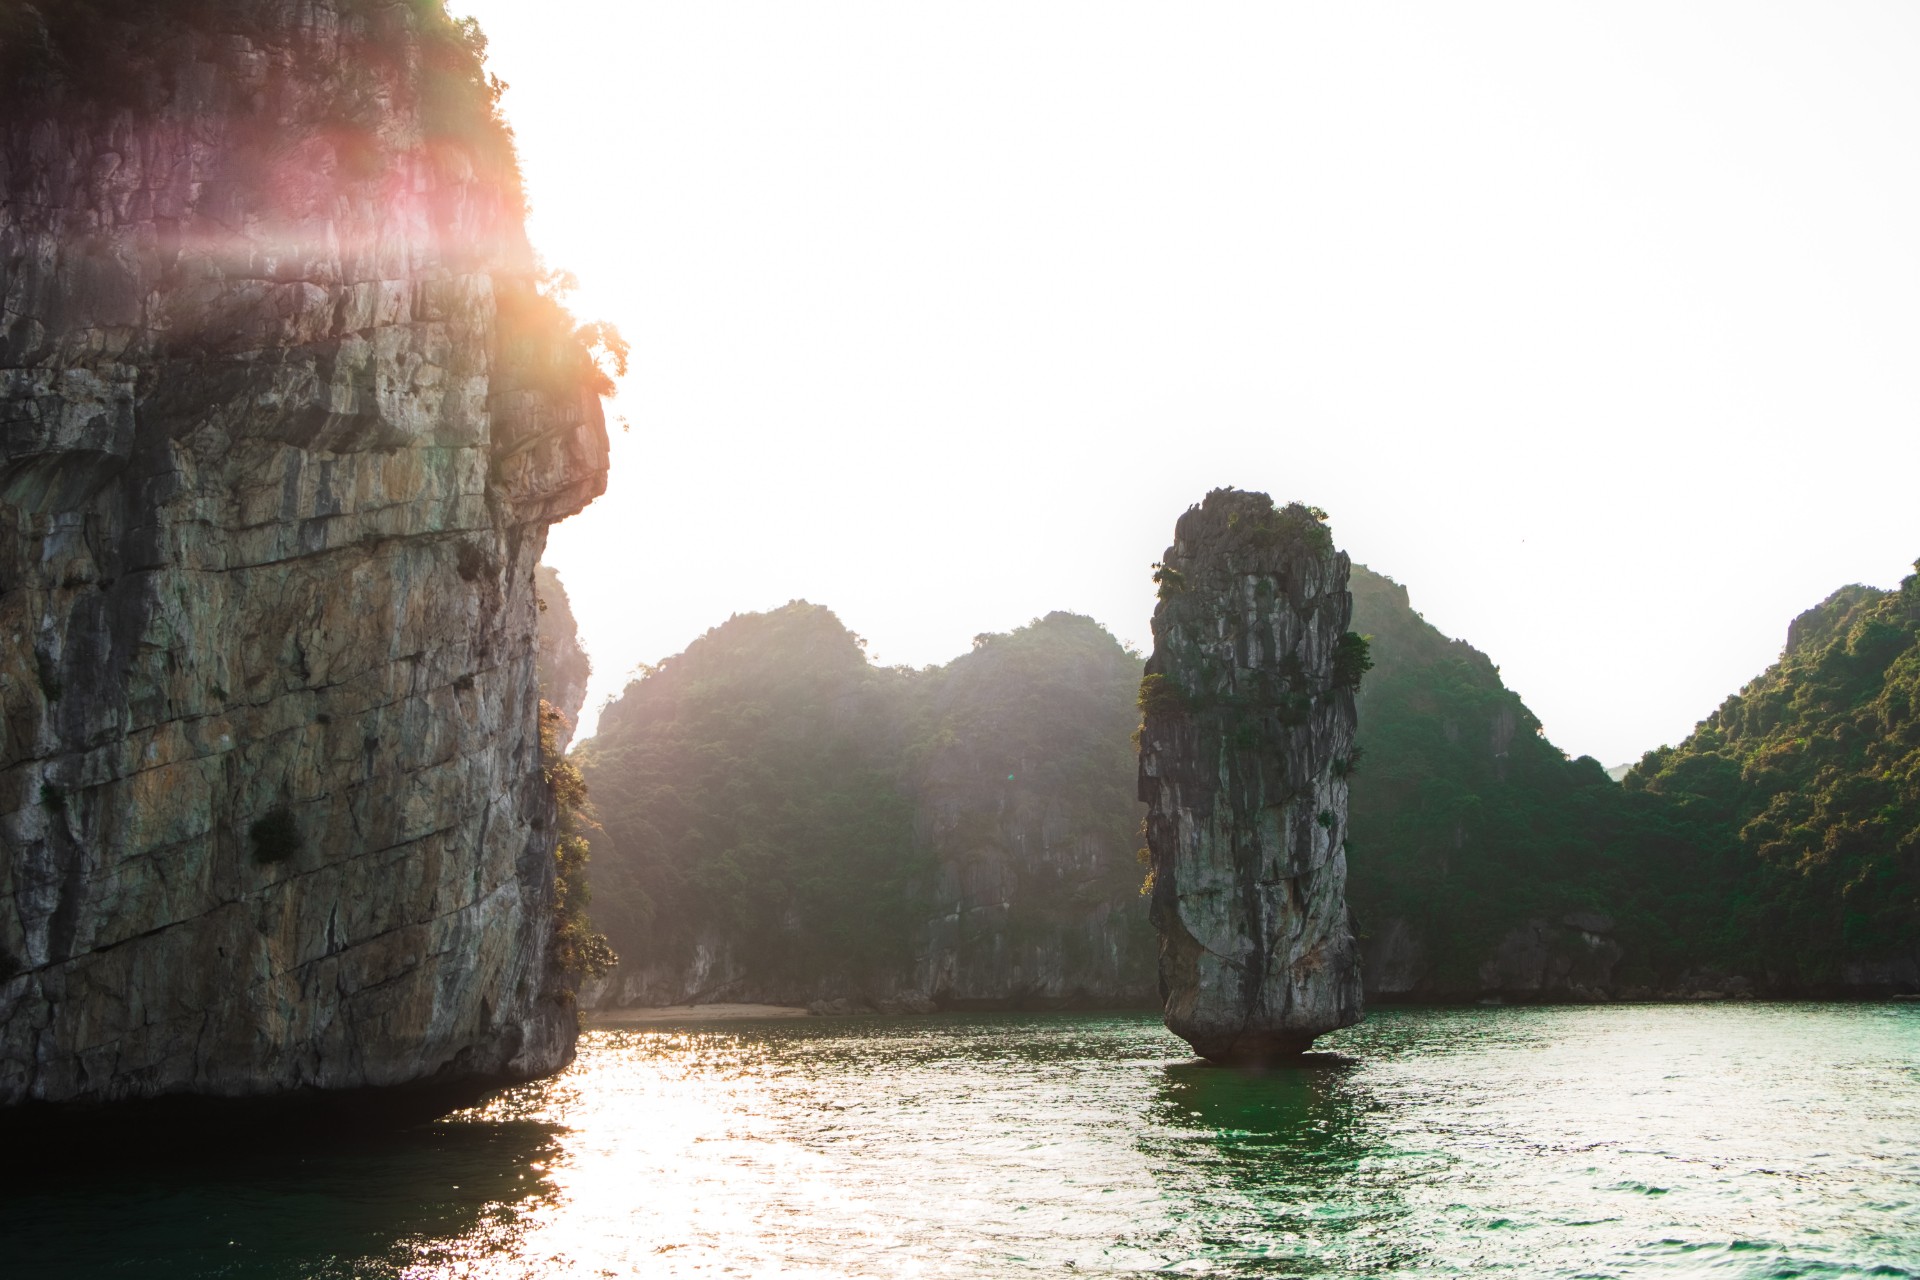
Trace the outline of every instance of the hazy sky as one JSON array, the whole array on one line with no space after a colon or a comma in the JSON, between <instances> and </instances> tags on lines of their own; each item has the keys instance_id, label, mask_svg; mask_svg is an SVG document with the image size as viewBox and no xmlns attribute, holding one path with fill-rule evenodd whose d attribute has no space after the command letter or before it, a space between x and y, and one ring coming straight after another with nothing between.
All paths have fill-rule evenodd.
<instances>
[{"instance_id":1,"label":"hazy sky","mask_svg":"<svg viewBox=\"0 0 1920 1280\"><path fill-rule=\"evenodd\" d=\"M487 28L532 192L536 244L582 280L576 310L617 322L635 345L608 494L550 541L596 667L588 714L643 661L658 661L729 615L803 597L833 607L882 662L929 664L1054 608L1085 612L1144 650L1153 598L1149 574L1179 513L1215 485L1255 488L1325 506L1340 546L1406 584L1428 620L1488 652L1563 748L1617 763L1679 736L1777 655L1791 617L1848 581L1895 585L1920 548L1920 7L1909 3L1379 4L645 0L453 0Z\"/></svg>"}]
</instances>

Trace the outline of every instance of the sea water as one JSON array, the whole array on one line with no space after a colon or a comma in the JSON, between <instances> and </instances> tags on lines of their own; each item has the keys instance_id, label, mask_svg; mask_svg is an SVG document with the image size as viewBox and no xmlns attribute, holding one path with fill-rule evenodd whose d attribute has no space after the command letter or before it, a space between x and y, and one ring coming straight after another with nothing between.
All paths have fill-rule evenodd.
<instances>
[{"instance_id":1,"label":"sea water","mask_svg":"<svg viewBox=\"0 0 1920 1280\"><path fill-rule=\"evenodd\" d=\"M40 1180L18 1177L0 1210L0 1274L31 1276L437 1277L1178 1275L1191 1276L1507 1275L1534 1277L1920 1276L1920 1005L1758 1004L1386 1010L1321 1042L1327 1053L1293 1067L1253 1073L1201 1065L1149 1015L1021 1015L798 1019L588 1032L572 1069L478 1109L400 1134L327 1143L263 1133L241 1149L181 1165L161 1151L102 1148L96 1162Z\"/></svg>"}]
</instances>

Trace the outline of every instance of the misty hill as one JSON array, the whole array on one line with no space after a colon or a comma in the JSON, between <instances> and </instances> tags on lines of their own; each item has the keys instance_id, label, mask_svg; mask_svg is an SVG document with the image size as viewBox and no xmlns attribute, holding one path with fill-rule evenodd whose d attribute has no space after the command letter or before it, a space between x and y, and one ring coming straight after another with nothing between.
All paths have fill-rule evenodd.
<instances>
[{"instance_id":1,"label":"misty hill","mask_svg":"<svg viewBox=\"0 0 1920 1280\"><path fill-rule=\"evenodd\" d=\"M632 968L686 969L695 995L717 959L728 975L818 978L902 967L910 960L908 933L915 870L912 813L899 788L895 767L904 741L903 705L908 677L871 666L854 637L824 608L799 602L765 614L737 615L634 683L602 715L599 732L578 754L603 830L593 841L594 918Z\"/></svg>"},{"instance_id":2,"label":"misty hill","mask_svg":"<svg viewBox=\"0 0 1920 1280\"><path fill-rule=\"evenodd\" d=\"M1715 853L1715 881L1728 913L1723 948L1729 963L1771 985L1920 988L1920 574L1890 592L1857 585L1844 587L1793 621L1781 660L1726 701L1681 744L1649 752L1625 779L1626 790L1666 800L1698 834L1702 847Z\"/></svg>"},{"instance_id":3,"label":"misty hill","mask_svg":"<svg viewBox=\"0 0 1920 1280\"><path fill-rule=\"evenodd\" d=\"M1057 613L1010 634L978 637L972 653L927 671L875 668L831 611L799 601L774 612L736 616L630 686L579 754L605 829L594 848L595 918L627 961L607 999L648 1004L717 997L797 1001L846 996L890 1005L1152 1000L1154 943L1140 899L1133 735L1142 662L1089 619ZM1372 636L1373 667L1360 688L1362 762L1353 785L1349 896L1367 949L1367 982L1375 997L1542 996L1594 993L1679 972L1686 961L1667 942L1663 892L1638 867L1649 849L1686 864L1664 823L1665 802L1624 792L1590 759L1571 761L1539 735L1539 724L1482 653L1426 624L1393 581L1356 566L1354 627Z\"/></svg>"},{"instance_id":4,"label":"misty hill","mask_svg":"<svg viewBox=\"0 0 1920 1280\"><path fill-rule=\"evenodd\" d=\"M661 1004L693 999L839 1000L906 1008L946 1005L1143 1003L1150 997L1152 936L1137 905L1131 734L1140 661L1089 619L1058 612L1009 634L977 637L973 651L939 669L876 668L831 610L799 601L764 614L737 615L627 687L578 754L604 829L594 841L595 918L625 959L604 1000Z\"/></svg>"},{"instance_id":5,"label":"misty hill","mask_svg":"<svg viewBox=\"0 0 1920 1280\"><path fill-rule=\"evenodd\" d=\"M1545 995L1577 995L1665 982L1690 958L1669 937L1678 869L1689 866L1692 852L1670 827L1664 804L1623 791L1590 756L1570 759L1543 736L1540 724L1482 651L1440 632L1413 610L1405 587L1360 565L1352 574L1355 629L1369 636L1374 664L1359 693L1361 762L1352 787L1348 893L1366 949L1368 988L1376 996Z\"/></svg>"},{"instance_id":6,"label":"misty hill","mask_svg":"<svg viewBox=\"0 0 1920 1280\"><path fill-rule=\"evenodd\" d=\"M1141 661L1090 620L1056 613L1007 635L980 636L973 651L940 669L876 669L830 610L801 603L732 619L629 687L579 754L606 828L594 845L595 917L628 961L604 999L663 1004L694 998L863 1000L885 1006L1152 1002L1154 942L1139 898L1132 744ZM1360 759L1351 790L1348 897L1363 944L1371 999L1595 998L1716 991L1882 990L1920 985L1915 949L1920 633L1912 578L1897 594L1849 587L1795 622L1783 661L1730 700L1683 745L1648 754L1621 786L1594 759L1561 753L1486 655L1426 623L1397 582L1355 565L1353 629L1370 636L1373 663L1360 688Z\"/></svg>"}]
</instances>

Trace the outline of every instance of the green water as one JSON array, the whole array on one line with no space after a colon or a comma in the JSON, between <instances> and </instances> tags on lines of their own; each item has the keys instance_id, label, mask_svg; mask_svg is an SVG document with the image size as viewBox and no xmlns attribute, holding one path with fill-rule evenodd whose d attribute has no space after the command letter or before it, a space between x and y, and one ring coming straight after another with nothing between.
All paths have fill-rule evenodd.
<instances>
[{"instance_id":1,"label":"green water","mask_svg":"<svg viewBox=\"0 0 1920 1280\"><path fill-rule=\"evenodd\" d=\"M1748 1005L1386 1011L1322 1043L1342 1057L1258 1075L1195 1065L1153 1017L1061 1015L804 1020L590 1033L569 1073L475 1111L389 1139L289 1150L270 1133L214 1162L168 1168L143 1150L100 1150L96 1169L11 1193L0 1207L0 1271L8 1275L492 1277L769 1275L927 1277L1157 1273L1186 1276L1511 1275L1532 1277L1920 1275L1920 1005Z\"/></svg>"}]
</instances>

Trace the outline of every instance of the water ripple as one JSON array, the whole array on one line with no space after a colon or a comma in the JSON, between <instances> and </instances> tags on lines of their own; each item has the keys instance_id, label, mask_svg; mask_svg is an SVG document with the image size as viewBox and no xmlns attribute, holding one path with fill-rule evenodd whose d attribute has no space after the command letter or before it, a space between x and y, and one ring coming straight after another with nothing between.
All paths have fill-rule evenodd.
<instances>
[{"instance_id":1,"label":"water ripple","mask_svg":"<svg viewBox=\"0 0 1920 1280\"><path fill-rule=\"evenodd\" d=\"M1385 1011L1325 1042L1333 1052L1283 1070L1250 1074L1198 1065L1151 1017L1055 1015L811 1020L591 1032L570 1072L419 1132L286 1164L263 1156L219 1176L122 1173L11 1200L0 1212L12 1256L51 1274L429 1277L1166 1275L1215 1277L1512 1274L1537 1278L1920 1276L1920 1008L1759 1005Z\"/></svg>"}]
</instances>

